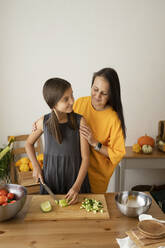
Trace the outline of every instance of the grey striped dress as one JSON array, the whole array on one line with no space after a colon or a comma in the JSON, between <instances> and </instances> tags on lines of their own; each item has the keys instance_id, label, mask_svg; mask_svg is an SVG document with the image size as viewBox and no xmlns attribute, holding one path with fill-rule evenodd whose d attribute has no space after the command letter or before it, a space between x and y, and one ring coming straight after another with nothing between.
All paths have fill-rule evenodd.
<instances>
[{"instance_id":1,"label":"grey striped dress","mask_svg":"<svg viewBox=\"0 0 165 248\"><path fill-rule=\"evenodd\" d=\"M45 115L44 118L43 129L44 127L44 139L45 143L44 158L43 175L45 183L48 185L55 194L66 194L74 183L77 177L81 163L80 141L79 130L81 115L74 113L78 126L79 127L75 130L70 127L68 122L64 123L59 123L60 130L62 134L63 140L61 145L55 139L50 133L47 127L46 122L50 116L50 114ZM90 186L88 178L88 174L85 178L83 183L81 187L80 193L90 193ZM47 193L41 184L40 187L40 194L47 194Z\"/></svg>"}]
</instances>

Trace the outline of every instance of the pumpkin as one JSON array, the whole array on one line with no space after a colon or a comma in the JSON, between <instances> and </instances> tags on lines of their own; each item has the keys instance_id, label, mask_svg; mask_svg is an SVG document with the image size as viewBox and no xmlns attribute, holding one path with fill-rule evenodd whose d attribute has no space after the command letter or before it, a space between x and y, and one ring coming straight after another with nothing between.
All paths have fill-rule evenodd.
<instances>
[{"instance_id":1,"label":"pumpkin","mask_svg":"<svg viewBox=\"0 0 165 248\"><path fill-rule=\"evenodd\" d=\"M161 140L159 140L158 145L162 146L165 145L165 142Z\"/></svg>"},{"instance_id":2,"label":"pumpkin","mask_svg":"<svg viewBox=\"0 0 165 248\"><path fill-rule=\"evenodd\" d=\"M21 163L27 163L28 164L30 160L26 157L23 157L20 159Z\"/></svg>"},{"instance_id":3,"label":"pumpkin","mask_svg":"<svg viewBox=\"0 0 165 248\"><path fill-rule=\"evenodd\" d=\"M43 158L44 158L43 154L39 154L37 157L37 160L43 162Z\"/></svg>"},{"instance_id":4,"label":"pumpkin","mask_svg":"<svg viewBox=\"0 0 165 248\"><path fill-rule=\"evenodd\" d=\"M149 146L154 147L155 143L155 141L152 137L145 135L146 136L142 136L139 138L137 143L142 147L144 145L151 145Z\"/></svg>"},{"instance_id":5,"label":"pumpkin","mask_svg":"<svg viewBox=\"0 0 165 248\"><path fill-rule=\"evenodd\" d=\"M138 144L134 144L132 147L133 152L140 153L141 149L141 146Z\"/></svg>"},{"instance_id":6,"label":"pumpkin","mask_svg":"<svg viewBox=\"0 0 165 248\"><path fill-rule=\"evenodd\" d=\"M30 170L33 170L33 166L31 160L28 165L29 165Z\"/></svg>"},{"instance_id":7,"label":"pumpkin","mask_svg":"<svg viewBox=\"0 0 165 248\"><path fill-rule=\"evenodd\" d=\"M30 170L34 171L33 170L33 166L31 161L30 160L29 165ZM43 167L43 163L40 161L38 161L41 168L42 170Z\"/></svg>"},{"instance_id":8,"label":"pumpkin","mask_svg":"<svg viewBox=\"0 0 165 248\"><path fill-rule=\"evenodd\" d=\"M43 163L40 161L38 161L42 170L43 167Z\"/></svg>"},{"instance_id":9,"label":"pumpkin","mask_svg":"<svg viewBox=\"0 0 165 248\"><path fill-rule=\"evenodd\" d=\"M17 167L18 165L18 167L22 164L28 164L30 160L26 157L22 157L22 158L16 161L15 166Z\"/></svg>"},{"instance_id":10,"label":"pumpkin","mask_svg":"<svg viewBox=\"0 0 165 248\"><path fill-rule=\"evenodd\" d=\"M152 146L148 145L143 145L142 148L143 153L147 154L151 154L152 152Z\"/></svg>"},{"instance_id":11,"label":"pumpkin","mask_svg":"<svg viewBox=\"0 0 165 248\"><path fill-rule=\"evenodd\" d=\"M26 172L30 170L30 169L27 163L23 163L19 166L19 170L22 172Z\"/></svg>"},{"instance_id":12,"label":"pumpkin","mask_svg":"<svg viewBox=\"0 0 165 248\"><path fill-rule=\"evenodd\" d=\"M19 161L16 161L15 166L18 167L21 165L21 160L17 160Z\"/></svg>"},{"instance_id":13,"label":"pumpkin","mask_svg":"<svg viewBox=\"0 0 165 248\"><path fill-rule=\"evenodd\" d=\"M161 150L161 151L165 152L165 142L161 140L159 140L158 145L159 150Z\"/></svg>"}]
</instances>

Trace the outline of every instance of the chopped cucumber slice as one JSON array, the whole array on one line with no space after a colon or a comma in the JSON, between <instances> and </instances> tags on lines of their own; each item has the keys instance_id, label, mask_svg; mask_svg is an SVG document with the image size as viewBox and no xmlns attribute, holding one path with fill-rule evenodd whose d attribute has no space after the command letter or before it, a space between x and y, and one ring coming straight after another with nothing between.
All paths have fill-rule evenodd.
<instances>
[{"instance_id":1,"label":"chopped cucumber slice","mask_svg":"<svg viewBox=\"0 0 165 248\"><path fill-rule=\"evenodd\" d=\"M64 207L68 206L68 203L66 199L63 199L59 200L59 205L60 207Z\"/></svg>"},{"instance_id":2,"label":"chopped cucumber slice","mask_svg":"<svg viewBox=\"0 0 165 248\"><path fill-rule=\"evenodd\" d=\"M52 209L51 203L48 201L44 201L46 202L41 203L40 207L43 212L50 212Z\"/></svg>"},{"instance_id":3,"label":"chopped cucumber slice","mask_svg":"<svg viewBox=\"0 0 165 248\"><path fill-rule=\"evenodd\" d=\"M94 199L90 199L86 198L82 201L81 207L80 205L80 209L84 209L88 212L92 211L95 215L97 212L103 213L103 206L101 202L102 201L98 201Z\"/></svg>"},{"instance_id":4,"label":"chopped cucumber slice","mask_svg":"<svg viewBox=\"0 0 165 248\"><path fill-rule=\"evenodd\" d=\"M59 204L59 200L55 200L55 203L58 205Z\"/></svg>"},{"instance_id":5,"label":"chopped cucumber slice","mask_svg":"<svg viewBox=\"0 0 165 248\"><path fill-rule=\"evenodd\" d=\"M55 203L61 207L65 207L68 206L68 203L66 199L62 199L58 200L55 200Z\"/></svg>"}]
</instances>

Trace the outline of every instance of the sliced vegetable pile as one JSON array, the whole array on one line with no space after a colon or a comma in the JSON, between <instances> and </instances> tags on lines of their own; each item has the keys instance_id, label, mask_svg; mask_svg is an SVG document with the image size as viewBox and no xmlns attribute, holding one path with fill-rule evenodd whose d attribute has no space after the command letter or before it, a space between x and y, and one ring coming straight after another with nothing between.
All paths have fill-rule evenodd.
<instances>
[{"instance_id":1,"label":"sliced vegetable pile","mask_svg":"<svg viewBox=\"0 0 165 248\"><path fill-rule=\"evenodd\" d=\"M103 213L103 203L102 205L101 201L98 201L94 199L85 198L80 207L80 209L84 209L88 212L93 211L91 212L96 213L98 212Z\"/></svg>"},{"instance_id":2,"label":"sliced vegetable pile","mask_svg":"<svg viewBox=\"0 0 165 248\"><path fill-rule=\"evenodd\" d=\"M5 206L9 204L15 203L17 201L14 199L15 195L14 194L9 192L5 189L0 189L0 206Z\"/></svg>"}]
</instances>

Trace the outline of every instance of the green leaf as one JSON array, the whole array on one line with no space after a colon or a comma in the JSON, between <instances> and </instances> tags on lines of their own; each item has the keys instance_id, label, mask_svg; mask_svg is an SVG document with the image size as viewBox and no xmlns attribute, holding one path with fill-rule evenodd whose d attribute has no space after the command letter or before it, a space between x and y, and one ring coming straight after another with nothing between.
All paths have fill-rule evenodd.
<instances>
[{"instance_id":1,"label":"green leaf","mask_svg":"<svg viewBox=\"0 0 165 248\"><path fill-rule=\"evenodd\" d=\"M4 158L0 159L0 178L4 178L5 177L9 174L10 166L11 159L12 155L11 156L11 152L10 150L2 157ZM3 149L4 151L4 148L0 148L0 153Z\"/></svg>"}]
</instances>

